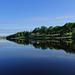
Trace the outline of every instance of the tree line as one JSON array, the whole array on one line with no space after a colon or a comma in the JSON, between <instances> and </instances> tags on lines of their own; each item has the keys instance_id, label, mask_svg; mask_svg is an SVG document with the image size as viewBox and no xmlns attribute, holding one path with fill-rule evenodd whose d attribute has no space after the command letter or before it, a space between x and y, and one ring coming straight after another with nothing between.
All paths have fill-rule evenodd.
<instances>
[{"instance_id":1,"label":"tree line","mask_svg":"<svg viewBox=\"0 0 75 75\"><path fill-rule=\"evenodd\" d=\"M45 35L56 34L60 34L60 36L65 36L67 32L68 33L72 33L72 36L75 37L75 23L67 23L63 26L54 26L56 27L51 26L48 28L44 26L43 25L40 29L39 27L34 29L34 30L30 32L28 31L19 32L15 34L7 36L8 39L13 38L19 38L17 37L21 38L19 37L23 38L27 38L32 35L40 35L44 34Z\"/></svg>"}]
</instances>

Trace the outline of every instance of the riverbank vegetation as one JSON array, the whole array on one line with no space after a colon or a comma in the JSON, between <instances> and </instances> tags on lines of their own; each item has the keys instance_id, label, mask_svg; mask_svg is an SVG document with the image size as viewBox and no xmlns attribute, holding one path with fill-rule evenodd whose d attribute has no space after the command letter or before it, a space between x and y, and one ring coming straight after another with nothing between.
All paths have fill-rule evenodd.
<instances>
[{"instance_id":1,"label":"riverbank vegetation","mask_svg":"<svg viewBox=\"0 0 75 75\"><path fill-rule=\"evenodd\" d=\"M43 25L40 29L39 27L34 29L34 30L30 32L28 31L19 32L15 34L7 36L6 38L9 39L74 39L75 37L75 23L67 23L63 26L54 26L56 27L51 26L48 28L44 26Z\"/></svg>"}]
</instances>

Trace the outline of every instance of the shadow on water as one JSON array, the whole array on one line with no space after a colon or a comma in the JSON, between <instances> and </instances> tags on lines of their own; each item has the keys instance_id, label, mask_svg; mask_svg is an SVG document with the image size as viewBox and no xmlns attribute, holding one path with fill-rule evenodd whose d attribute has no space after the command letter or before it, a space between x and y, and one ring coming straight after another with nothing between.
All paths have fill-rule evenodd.
<instances>
[{"instance_id":1,"label":"shadow on water","mask_svg":"<svg viewBox=\"0 0 75 75\"><path fill-rule=\"evenodd\" d=\"M17 39L13 39L8 41L12 41L19 44L25 45L29 45L29 44L34 46L36 48L41 48L43 50L47 50L48 47L50 50L56 49L57 50L62 50L62 49L66 51L68 53L75 53L75 40L70 40L72 39L66 40L31 40Z\"/></svg>"}]
</instances>

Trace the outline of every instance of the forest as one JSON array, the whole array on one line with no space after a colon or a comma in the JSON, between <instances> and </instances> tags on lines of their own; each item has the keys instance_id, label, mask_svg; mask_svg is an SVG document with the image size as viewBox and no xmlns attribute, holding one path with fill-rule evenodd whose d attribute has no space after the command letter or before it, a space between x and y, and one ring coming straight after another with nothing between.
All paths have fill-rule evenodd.
<instances>
[{"instance_id":1,"label":"forest","mask_svg":"<svg viewBox=\"0 0 75 75\"><path fill-rule=\"evenodd\" d=\"M41 28L38 27L34 29L34 30L30 32L28 31L19 32L12 35L7 36L6 38L9 39L75 39L75 23L66 23L65 25L61 26L54 26L56 27L51 26L48 28L44 26L40 27Z\"/></svg>"}]
</instances>

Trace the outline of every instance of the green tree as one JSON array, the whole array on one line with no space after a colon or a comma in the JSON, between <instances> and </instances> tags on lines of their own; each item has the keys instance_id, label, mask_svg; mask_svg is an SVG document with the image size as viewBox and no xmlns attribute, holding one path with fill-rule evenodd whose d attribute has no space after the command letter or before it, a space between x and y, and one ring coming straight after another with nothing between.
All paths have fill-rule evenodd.
<instances>
[{"instance_id":1,"label":"green tree","mask_svg":"<svg viewBox=\"0 0 75 75\"><path fill-rule=\"evenodd\" d=\"M39 28L35 28L33 31L33 33L39 33L40 28L39 30Z\"/></svg>"},{"instance_id":2,"label":"green tree","mask_svg":"<svg viewBox=\"0 0 75 75\"><path fill-rule=\"evenodd\" d=\"M73 36L75 39L75 28L73 28L72 34L72 38Z\"/></svg>"},{"instance_id":3,"label":"green tree","mask_svg":"<svg viewBox=\"0 0 75 75\"><path fill-rule=\"evenodd\" d=\"M51 25L48 29L48 35L50 32L51 34L54 27L52 26Z\"/></svg>"},{"instance_id":4,"label":"green tree","mask_svg":"<svg viewBox=\"0 0 75 75\"><path fill-rule=\"evenodd\" d=\"M46 34L47 32L47 27L43 26L42 26L40 30L41 35L42 34Z\"/></svg>"}]
</instances>

